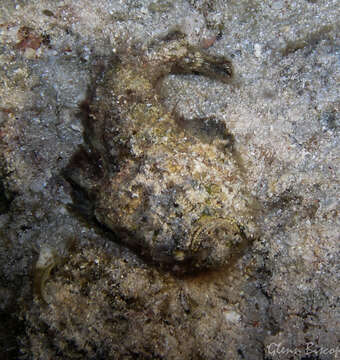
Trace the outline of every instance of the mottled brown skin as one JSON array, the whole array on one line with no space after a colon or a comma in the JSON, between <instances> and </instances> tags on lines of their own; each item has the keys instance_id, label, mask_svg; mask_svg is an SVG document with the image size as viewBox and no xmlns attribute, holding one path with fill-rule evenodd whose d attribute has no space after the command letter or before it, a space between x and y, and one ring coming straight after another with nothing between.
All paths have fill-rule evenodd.
<instances>
[{"instance_id":1,"label":"mottled brown skin","mask_svg":"<svg viewBox=\"0 0 340 360\"><path fill-rule=\"evenodd\" d=\"M215 267L226 264L254 238L256 232L251 211L254 202L244 189L240 164L232 149L232 137L219 119L199 119L191 125L165 109L161 103L157 92L161 79L168 74L192 74L201 75L229 84L232 77L232 65L225 57L210 55L187 44L185 40L163 41L141 57L126 56L107 70L97 89L89 110L85 135L87 142L86 154L78 157L79 168L74 168L75 160L67 171L69 179L87 192L94 203L94 214L97 220L116 233L122 242L137 249L156 262L191 271L198 268Z\"/></svg>"}]
</instances>

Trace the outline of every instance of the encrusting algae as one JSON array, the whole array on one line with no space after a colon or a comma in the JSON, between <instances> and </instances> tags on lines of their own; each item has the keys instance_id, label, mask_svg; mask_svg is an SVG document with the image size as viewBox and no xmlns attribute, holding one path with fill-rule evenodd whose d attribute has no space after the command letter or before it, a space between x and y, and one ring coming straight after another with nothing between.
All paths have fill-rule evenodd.
<instances>
[{"instance_id":1,"label":"encrusting algae","mask_svg":"<svg viewBox=\"0 0 340 360\"><path fill-rule=\"evenodd\" d=\"M94 215L97 220L116 234L120 241L156 262L189 271L199 268L214 267L227 264L233 256L253 239L256 233L252 211L254 201L245 190L241 167L233 148L232 137L221 120L210 118L187 121L167 110L160 101L159 92L161 81L167 74L189 74L200 75L226 83L226 88L230 87L233 74L231 62L223 56L210 55L188 44L184 39L176 40L164 39L142 56L126 56L118 61L107 70L99 83L89 107L89 113L85 123L86 148L76 155L66 171L67 178L85 191L93 202Z\"/></svg>"}]
</instances>

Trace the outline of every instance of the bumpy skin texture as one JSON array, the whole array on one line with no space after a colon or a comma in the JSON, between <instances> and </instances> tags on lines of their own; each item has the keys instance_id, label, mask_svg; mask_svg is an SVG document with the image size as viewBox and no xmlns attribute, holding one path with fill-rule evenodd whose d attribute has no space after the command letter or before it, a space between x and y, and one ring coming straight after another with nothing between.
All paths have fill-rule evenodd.
<instances>
[{"instance_id":1,"label":"bumpy skin texture","mask_svg":"<svg viewBox=\"0 0 340 360\"><path fill-rule=\"evenodd\" d=\"M154 261L191 271L196 268L211 267L227 264L248 245L255 235L252 212L254 201L245 190L243 179L244 175L240 161L233 149L233 139L222 122L213 118L188 121L180 118L161 104L157 90L163 77L171 73L194 74L206 76L229 84L232 76L231 63L224 57L210 55L190 46L183 39L163 42L140 57L126 57L112 65L106 72L95 93L86 122L86 137L88 145L85 156L77 158L68 169L69 178L86 190L94 202L94 213L97 220L115 232L123 243L137 249ZM89 163L76 169L75 163Z\"/></svg>"}]
</instances>

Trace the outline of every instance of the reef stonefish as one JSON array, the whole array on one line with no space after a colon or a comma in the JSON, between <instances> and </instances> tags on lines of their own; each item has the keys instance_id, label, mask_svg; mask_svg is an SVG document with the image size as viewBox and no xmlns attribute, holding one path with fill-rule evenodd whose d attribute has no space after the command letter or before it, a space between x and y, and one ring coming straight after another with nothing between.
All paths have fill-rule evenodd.
<instances>
[{"instance_id":1,"label":"reef stonefish","mask_svg":"<svg viewBox=\"0 0 340 360\"><path fill-rule=\"evenodd\" d=\"M76 155L66 171L68 179L86 192L93 203L93 214L97 220L115 233L120 241L155 262L190 271L199 268L215 267L226 264L246 247L256 235L253 213L253 199L244 188L244 174L234 150L233 138L223 121L215 118L209 118L187 121L165 107L160 100L159 89L162 79L169 74L191 74L208 77L226 83L226 91L230 90L233 73L231 62L223 56L214 56L188 44L184 38L177 40L163 39L142 55L126 55L111 65L103 74L93 95L85 122L85 147Z\"/></svg>"}]
</instances>

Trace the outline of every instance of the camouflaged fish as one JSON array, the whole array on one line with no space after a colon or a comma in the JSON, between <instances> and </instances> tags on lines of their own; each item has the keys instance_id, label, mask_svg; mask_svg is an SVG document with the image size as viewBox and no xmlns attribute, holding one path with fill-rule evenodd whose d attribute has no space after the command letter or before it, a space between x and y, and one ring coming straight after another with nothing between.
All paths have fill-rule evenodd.
<instances>
[{"instance_id":1,"label":"camouflaged fish","mask_svg":"<svg viewBox=\"0 0 340 360\"><path fill-rule=\"evenodd\" d=\"M234 150L233 138L222 121L212 117L187 121L165 107L160 100L158 89L163 78L170 74L190 74L207 77L226 83L226 91L230 90L233 73L231 62L223 56L214 56L188 44L184 39L163 41L139 56L125 56L107 69L98 84L85 121L85 133L86 147L77 154L66 171L68 179L86 192L93 203L93 212L96 219L115 233L120 241L130 247L136 249L144 256L156 262L191 271L200 268L215 267L227 264L244 249L256 235L253 213L253 200L246 191L244 185L244 175Z\"/></svg>"}]
</instances>

